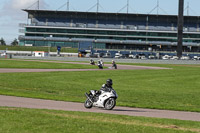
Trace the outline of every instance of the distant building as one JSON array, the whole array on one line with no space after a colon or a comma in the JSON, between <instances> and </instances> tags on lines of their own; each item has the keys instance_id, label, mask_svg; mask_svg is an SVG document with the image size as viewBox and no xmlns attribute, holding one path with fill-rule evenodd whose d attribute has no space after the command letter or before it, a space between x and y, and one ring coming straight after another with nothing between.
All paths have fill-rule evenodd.
<instances>
[{"instance_id":1,"label":"distant building","mask_svg":"<svg viewBox=\"0 0 200 133\"><path fill-rule=\"evenodd\" d=\"M48 56L48 53L43 51L33 51L33 56L38 57L44 57Z\"/></svg>"},{"instance_id":2,"label":"distant building","mask_svg":"<svg viewBox=\"0 0 200 133\"><path fill-rule=\"evenodd\" d=\"M93 48L96 49L139 50L146 51L176 51L177 43L177 15L161 15L139 14L111 13L84 12L68 11L37 10L25 10L28 14L30 24L25 26L25 35L19 37L20 42L19 45L44 46L51 46L74 47L78 47L80 42L92 42ZM184 25L183 52L200 52L200 16L184 16Z\"/></svg>"}]
</instances>

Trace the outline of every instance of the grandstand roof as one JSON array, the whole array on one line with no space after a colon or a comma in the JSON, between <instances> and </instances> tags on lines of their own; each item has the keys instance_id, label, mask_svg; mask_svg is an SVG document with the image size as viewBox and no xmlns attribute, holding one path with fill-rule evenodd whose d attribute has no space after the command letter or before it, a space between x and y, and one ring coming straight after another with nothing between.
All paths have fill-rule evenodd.
<instances>
[{"instance_id":1,"label":"grandstand roof","mask_svg":"<svg viewBox=\"0 0 200 133\"><path fill-rule=\"evenodd\" d=\"M129 13L131 14L123 13L114 13L96 12L90 12L72 11L65 11L47 10L33 10L25 9L23 10L29 13L29 18L38 17L43 17L62 18L68 18L75 19L73 18L82 19L91 19L106 20L110 21L108 20L114 21L112 20L121 21L132 21L145 22L162 23L177 23L178 15L166 15L148 14L139 14ZM200 23L200 16L184 16L184 23L191 24L195 24Z\"/></svg>"},{"instance_id":2,"label":"grandstand roof","mask_svg":"<svg viewBox=\"0 0 200 133\"><path fill-rule=\"evenodd\" d=\"M70 15L78 14L87 15L85 14L90 15L103 15L108 16L106 15L113 16L126 16L130 17L135 16L139 16L143 17L141 16L147 17L145 16L154 17L170 17L174 18L173 17L177 18L179 16L177 15L166 15L158 14L160 15L156 14L146 14L130 13L117 13L101 12L90 12L74 11L66 11L50 10L34 10L28 9L24 9L22 10L32 14L42 13L43 14L49 14L54 15L63 14L67 15L72 14ZM183 17L188 18L192 19L190 18L196 19L194 18L198 19L196 18L200 19L200 16L185 16Z\"/></svg>"}]
</instances>

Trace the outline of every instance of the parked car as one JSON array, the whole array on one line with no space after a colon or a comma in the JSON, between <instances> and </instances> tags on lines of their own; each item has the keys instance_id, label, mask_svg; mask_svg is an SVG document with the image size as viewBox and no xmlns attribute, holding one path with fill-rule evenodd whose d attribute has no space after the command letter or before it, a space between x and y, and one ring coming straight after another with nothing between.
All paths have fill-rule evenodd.
<instances>
[{"instance_id":1,"label":"parked car","mask_svg":"<svg viewBox=\"0 0 200 133\"><path fill-rule=\"evenodd\" d=\"M91 58L99 58L99 53L93 53L95 54L91 54L90 57Z\"/></svg>"},{"instance_id":2,"label":"parked car","mask_svg":"<svg viewBox=\"0 0 200 133\"><path fill-rule=\"evenodd\" d=\"M184 60L189 60L191 58L188 56L182 56L181 59Z\"/></svg>"},{"instance_id":3,"label":"parked car","mask_svg":"<svg viewBox=\"0 0 200 133\"><path fill-rule=\"evenodd\" d=\"M7 53L1 53L0 55L3 56L7 55L5 54Z\"/></svg>"},{"instance_id":4,"label":"parked car","mask_svg":"<svg viewBox=\"0 0 200 133\"><path fill-rule=\"evenodd\" d=\"M118 53L116 53L115 56L115 58L122 58L122 54Z\"/></svg>"},{"instance_id":5,"label":"parked car","mask_svg":"<svg viewBox=\"0 0 200 133\"><path fill-rule=\"evenodd\" d=\"M136 59L136 55L129 55L129 58Z\"/></svg>"},{"instance_id":6,"label":"parked car","mask_svg":"<svg viewBox=\"0 0 200 133\"><path fill-rule=\"evenodd\" d=\"M112 58L111 54L109 53L104 54L102 57L105 58Z\"/></svg>"},{"instance_id":7,"label":"parked car","mask_svg":"<svg viewBox=\"0 0 200 133\"><path fill-rule=\"evenodd\" d=\"M167 55L166 55L162 56L163 61L164 60L167 60L171 58L171 56Z\"/></svg>"},{"instance_id":8,"label":"parked car","mask_svg":"<svg viewBox=\"0 0 200 133\"><path fill-rule=\"evenodd\" d=\"M193 60L200 60L200 57L199 56L195 56L194 55Z\"/></svg>"},{"instance_id":9,"label":"parked car","mask_svg":"<svg viewBox=\"0 0 200 133\"><path fill-rule=\"evenodd\" d=\"M140 55L142 56L139 56L139 59L147 59L144 55Z\"/></svg>"},{"instance_id":10,"label":"parked car","mask_svg":"<svg viewBox=\"0 0 200 133\"><path fill-rule=\"evenodd\" d=\"M153 55L149 55L148 58L150 59L154 59L157 58Z\"/></svg>"},{"instance_id":11,"label":"parked car","mask_svg":"<svg viewBox=\"0 0 200 133\"><path fill-rule=\"evenodd\" d=\"M178 60L178 57L177 56L173 56L169 59L176 60Z\"/></svg>"}]
</instances>

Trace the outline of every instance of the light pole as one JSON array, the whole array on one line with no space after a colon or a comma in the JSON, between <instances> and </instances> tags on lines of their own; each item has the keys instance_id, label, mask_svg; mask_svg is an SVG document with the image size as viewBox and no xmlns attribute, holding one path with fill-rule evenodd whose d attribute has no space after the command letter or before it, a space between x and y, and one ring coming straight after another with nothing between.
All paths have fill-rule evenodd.
<instances>
[{"instance_id":1,"label":"light pole","mask_svg":"<svg viewBox=\"0 0 200 133\"><path fill-rule=\"evenodd\" d=\"M177 51L177 57L180 59L182 56L182 52L183 38L183 31L184 17L184 13L183 15L184 11L184 0L179 0L179 5L178 20L178 36L177 34L178 38Z\"/></svg>"}]
</instances>

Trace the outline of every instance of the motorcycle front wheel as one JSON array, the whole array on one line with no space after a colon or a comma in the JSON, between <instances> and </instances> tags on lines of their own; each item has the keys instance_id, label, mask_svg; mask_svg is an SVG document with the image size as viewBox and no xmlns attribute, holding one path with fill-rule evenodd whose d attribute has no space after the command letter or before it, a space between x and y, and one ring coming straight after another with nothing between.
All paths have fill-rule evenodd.
<instances>
[{"instance_id":1,"label":"motorcycle front wheel","mask_svg":"<svg viewBox=\"0 0 200 133\"><path fill-rule=\"evenodd\" d=\"M115 107L116 103L116 100L113 98L109 98L105 103L104 108L107 110L111 110Z\"/></svg>"},{"instance_id":2,"label":"motorcycle front wheel","mask_svg":"<svg viewBox=\"0 0 200 133\"><path fill-rule=\"evenodd\" d=\"M92 108L93 104L89 99L87 99L84 104L85 108L89 108L87 109Z\"/></svg>"}]
</instances>

